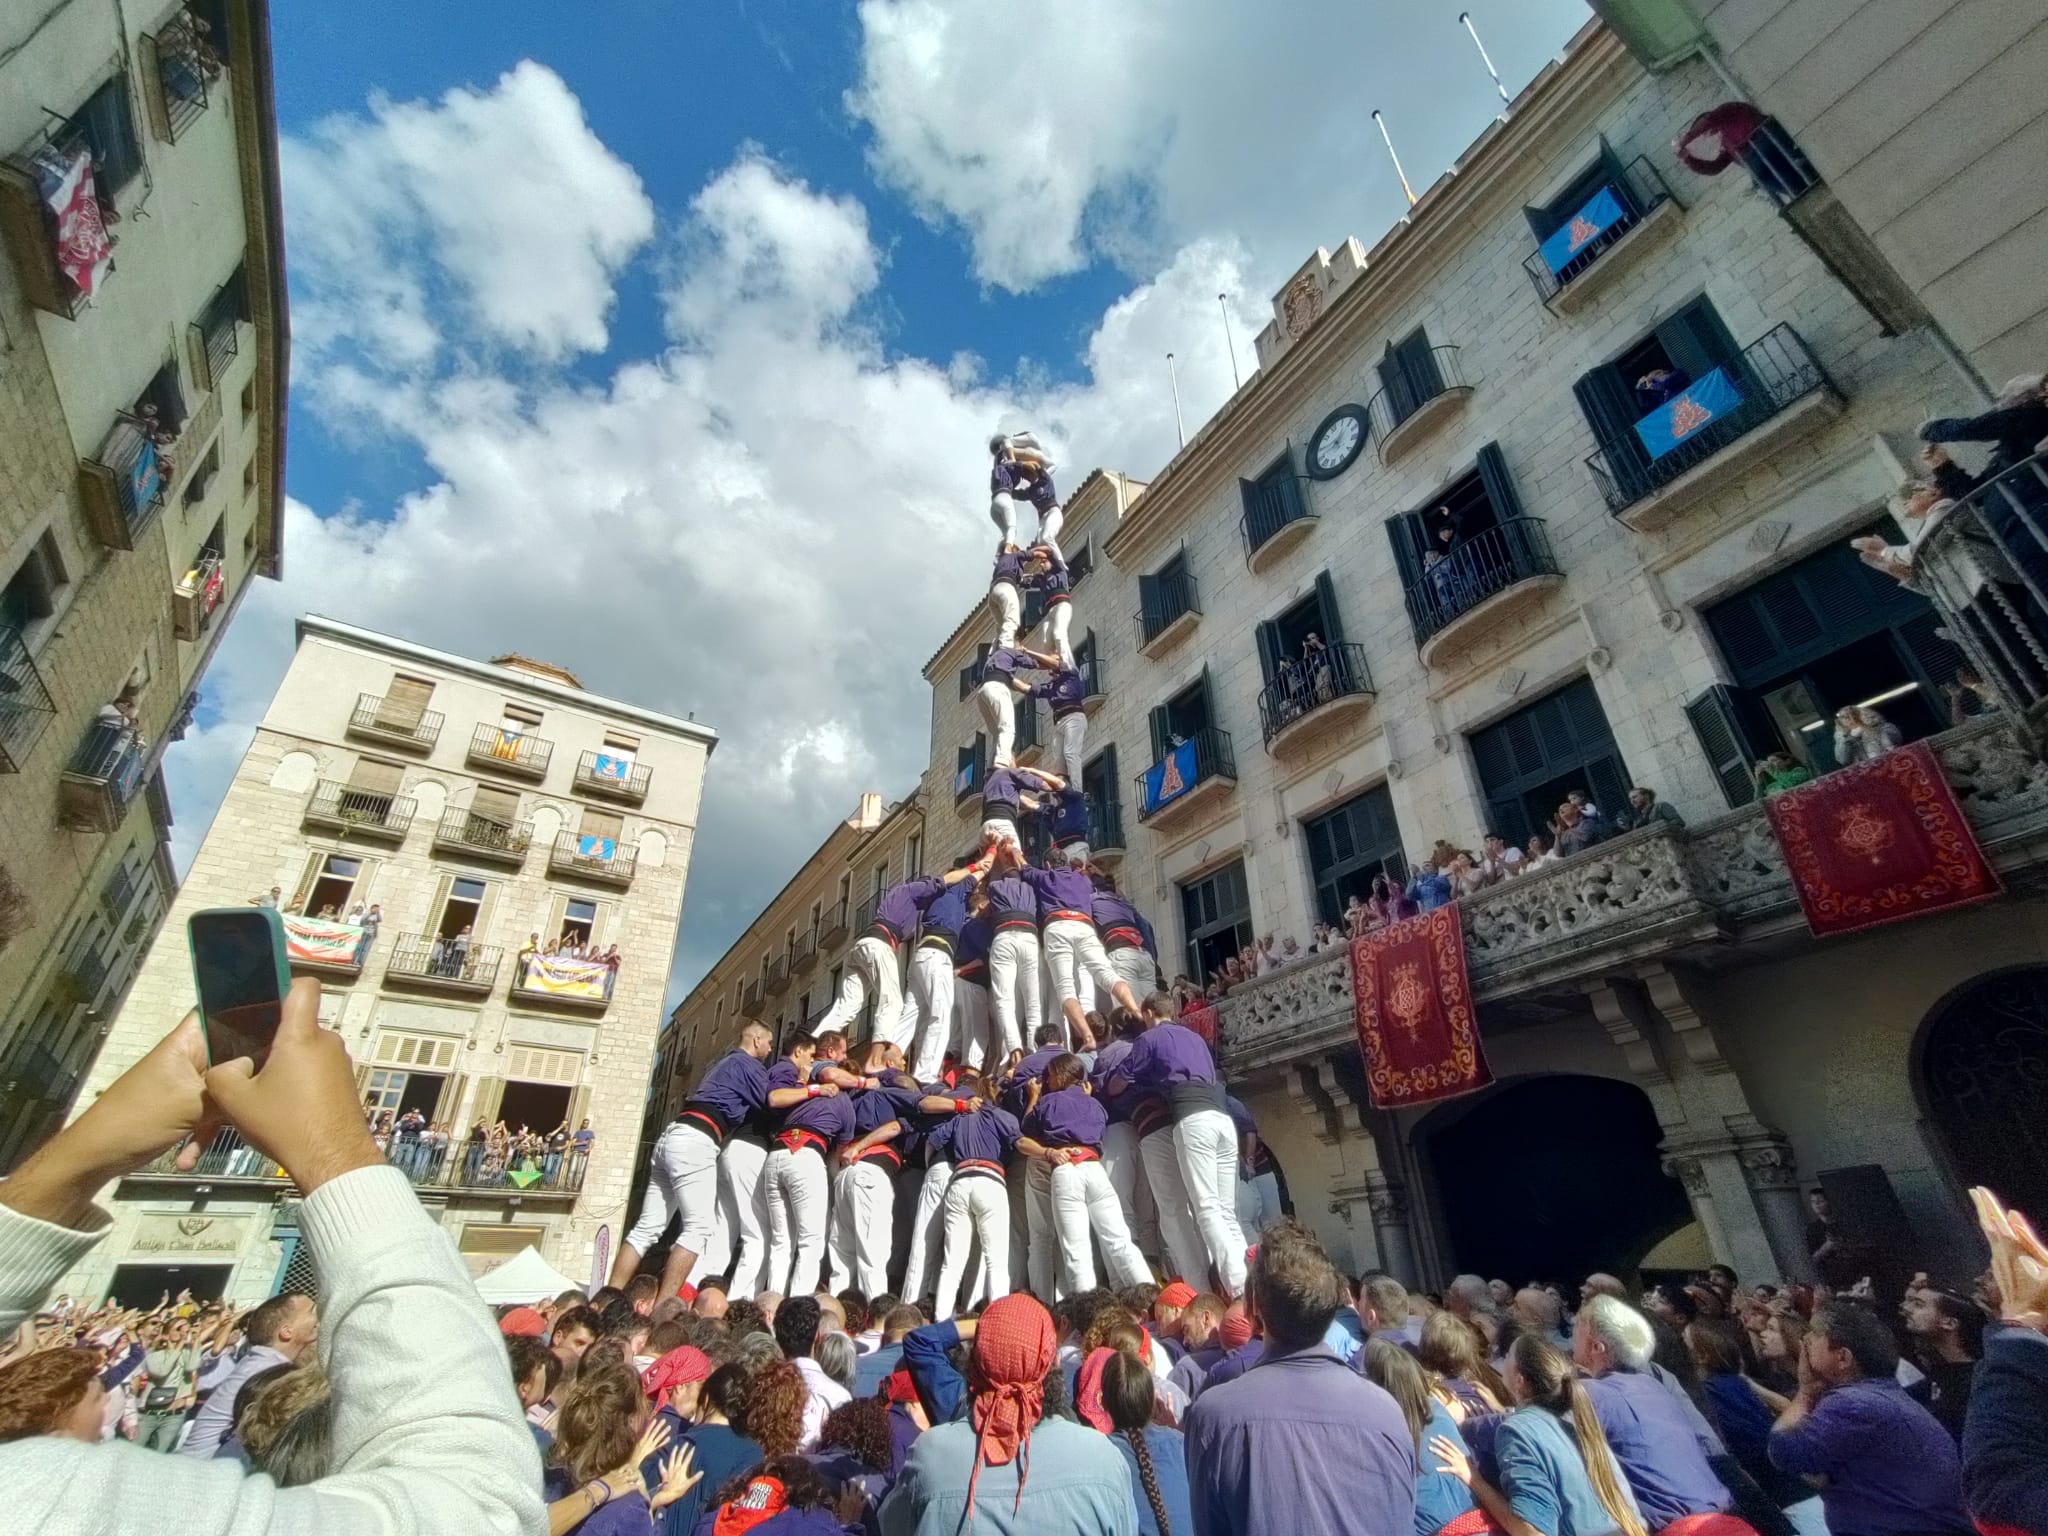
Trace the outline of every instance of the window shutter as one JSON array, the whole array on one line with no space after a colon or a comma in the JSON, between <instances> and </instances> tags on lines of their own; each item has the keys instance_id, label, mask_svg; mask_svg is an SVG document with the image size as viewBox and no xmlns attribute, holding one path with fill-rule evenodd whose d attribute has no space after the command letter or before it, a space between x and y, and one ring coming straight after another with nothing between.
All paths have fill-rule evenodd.
<instances>
[{"instance_id":1,"label":"window shutter","mask_svg":"<svg viewBox=\"0 0 2048 1536\"><path fill-rule=\"evenodd\" d=\"M1625 495L1634 495L1647 488L1648 455L1633 427L1641 414L1629 381L1624 381L1613 364L1605 364L1590 371L1573 384L1574 393L1610 473Z\"/></svg>"},{"instance_id":2,"label":"window shutter","mask_svg":"<svg viewBox=\"0 0 2048 1536\"><path fill-rule=\"evenodd\" d=\"M1709 299L1702 297L1688 304L1656 327L1655 336L1675 365L1696 380L1717 367L1734 363L1741 350Z\"/></svg>"},{"instance_id":3,"label":"window shutter","mask_svg":"<svg viewBox=\"0 0 2048 1536\"><path fill-rule=\"evenodd\" d=\"M541 931L540 939L543 946L560 938L566 912L567 896L561 893L555 893L550 899L547 921Z\"/></svg>"},{"instance_id":4,"label":"window shutter","mask_svg":"<svg viewBox=\"0 0 2048 1536\"><path fill-rule=\"evenodd\" d=\"M1643 211L1626 175L1626 169L1620 156L1602 134L1599 145L1599 158L1602 183L1610 187L1623 208L1638 215ZM1576 206L1558 211L1564 218L1576 210Z\"/></svg>"},{"instance_id":5,"label":"window shutter","mask_svg":"<svg viewBox=\"0 0 2048 1536\"><path fill-rule=\"evenodd\" d=\"M1622 762L1618 756L1610 755L1593 760L1586 765L1586 790L1592 802L1610 818L1616 815L1627 802L1628 784Z\"/></svg>"},{"instance_id":6,"label":"window shutter","mask_svg":"<svg viewBox=\"0 0 2048 1536\"><path fill-rule=\"evenodd\" d=\"M1152 761L1156 763L1164 759L1171 736L1168 711L1165 705L1156 706L1150 711L1149 719L1152 753Z\"/></svg>"},{"instance_id":7,"label":"window shutter","mask_svg":"<svg viewBox=\"0 0 2048 1536\"><path fill-rule=\"evenodd\" d=\"M1484 830L1498 833L1509 845L1525 848L1532 833L1538 829L1529 819L1519 796L1507 795L1488 799L1488 825Z\"/></svg>"},{"instance_id":8,"label":"window shutter","mask_svg":"<svg viewBox=\"0 0 2048 1536\"><path fill-rule=\"evenodd\" d=\"M1558 226L1550 207L1546 205L1524 205L1523 213L1536 242L1539 246L1553 234Z\"/></svg>"},{"instance_id":9,"label":"window shutter","mask_svg":"<svg viewBox=\"0 0 2048 1536\"><path fill-rule=\"evenodd\" d=\"M1947 702L1939 692L1942 687L1954 679L1957 669L1966 659L1960 650L1936 632L1943 626L1940 614L1930 608L1895 631L1905 647L1926 691L1926 701L1939 720L1945 725L1948 719Z\"/></svg>"},{"instance_id":10,"label":"window shutter","mask_svg":"<svg viewBox=\"0 0 2048 1536\"><path fill-rule=\"evenodd\" d=\"M1477 472L1497 518L1503 523L1523 515L1518 496L1497 443L1489 443L1477 451Z\"/></svg>"},{"instance_id":11,"label":"window shutter","mask_svg":"<svg viewBox=\"0 0 2048 1536\"><path fill-rule=\"evenodd\" d=\"M1413 411L1418 402L1406 370L1404 356L1390 340L1376 369L1385 394L1390 418L1396 424L1406 419Z\"/></svg>"},{"instance_id":12,"label":"window shutter","mask_svg":"<svg viewBox=\"0 0 2048 1536\"><path fill-rule=\"evenodd\" d=\"M1247 547L1254 548L1268 536L1268 524L1273 521L1272 513L1262 507L1261 483L1240 476L1239 483L1240 497Z\"/></svg>"},{"instance_id":13,"label":"window shutter","mask_svg":"<svg viewBox=\"0 0 2048 1536\"><path fill-rule=\"evenodd\" d=\"M471 1124L480 1119L488 1124L495 1121L501 1107L506 1080L502 1078L487 1078L478 1082L474 1106L466 1119Z\"/></svg>"},{"instance_id":14,"label":"window shutter","mask_svg":"<svg viewBox=\"0 0 2048 1536\"><path fill-rule=\"evenodd\" d=\"M495 786L479 784L474 792L469 808L471 814L499 826L508 828L517 820L518 794Z\"/></svg>"},{"instance_id":15,"label":"window shutter","mask_svg":"<svg viewBox=\"0 0 2048 1536\"><path fill-rule=\"evenodd\" d=\"M401 786L403 770L401 765L371 758L359 758L351 771L348 783L351 789L372 794L396 794Z\"/></svg>"},{"instance_id":16,"label":"window shutter","mask_svg":"<svg viewBox=\"0 0 2048 1536\"><path fill-rule=\"evenodd\" d=\"M566 1118L567 1128L573 1132L588 1112L590 1090L588 1086L579 1086L574 1091L570 1100Z\"/></svg>"},{"instance_id":17,"label":"window shutter","mask_svg":"<svg viewBox=\"0 0 2048 1536\"><path fill-rule=\"evenodd\" d=\"M1392 350L1399 359L1400 370L1407 382L1415 405L1420 405L1442 391L1443 383L1425 328L1419 327Z\"/></svg>"},{"instance_id":18,"label":"window shutter","mask_svg":"<svg viewBox=\"0 0 2048 1536\"><path fill-rule=\"evenodd\" d=\"M431 903L428 909L425 927L425 936L429 942L440 933L453 878L450 874L443 874L438 879Z\"/></svg>"},{"instance_id":19,"label":"window shutter","mask_svg":"<svg viewBox=\"0 0 2048 1536\"><path fill-rule=\"evenodd\" d=\"M1160 580L1158 574L1141 574L1138 580L1141 613L1148 628L1156 627L1158 618L1163 611L1160 590Z\"/></svg>"},{"instance_id":20,"label":"window shutter","mask_svg":"<svg viewBox=\"0 0 2048 1536\"><path fill-rule=\"evenodd\" d=\"M1273 684L1283 659L1282 646L1278 625L1269 621L1262 621L1256 627L1255 634L1264 683L1269 686Z\"/></svg>"},{"instance_id":21,"label":"window shutter","mask_svg":"<svg viewBox=\"0 0 2048 1536\"><path fill-rule=\"evenodd\" d=\"M1291 448L1280 466L1269 477L1275 488L1284 519L1288 521L1298 520L1307 513L1301 481L1292 468Z\"/></svg>"},{"instance_id":22,"label":"window shutter","mask_svg":"<svg viewBox=\"0 0 2048 1536\"><path fill-rule=\"evenodd\" d=\"M1776 746L1756 740L1745 722L1745 715L1762 713L1753 695L1723 684L1714 684L1685 706L1686 714L1731 808L1747 805L1756 797L1753 769L1760 757Z\"/></svg>"},{"instance_id":23,"label":"window shutter","mask_svg":"<svg viewBox=\"0 0 2048 1536\"><path fill-rule=\"evenodd\" d=\"M1219 723L1213 690L1210 668L1205 662L1200 679L1200 691L1205 726L1212 730L1218 728Z\"/></svg>"},{"instance_id":24,"label":"window shutter","mask_svg":"<svg viewBox=\"0 0 2048 1536\"><path fill-rule=\"evenodd\" d=\"M1110 743L1103 749L1102 756L1105 796L1113 802L1117 797L1119 787L1117 749L1115 743Z\"/></svg>"},{"instance_id":25,"label":"window shutter","mask_svg":"<svg viewBox=\"0 0 2048 1536\"><path fill-rule=\"evenodd\" d=\"M432 1113L432 1119L451 1123L468 1080L465 1074L453 1073L444 1079L443 1086Z\"/></svg>"},{"instance_id":26,"label":"window shutter","mask_svg":"<svg viewBox=\"0 0 2048 1536\"><path fill-rule=\"evenodd\" d=\"M581 812L579 823L580 835L616 841L623 836L623 814L615 812L603 811L586 806Z\"/></svg>"},{"instance_id":27,"label":"window shutter","mask_svg":"<svg viewBox=\"0 0 2048 1536\"><path fill-rule=\"evenodd\" d=\"M307 856L302 873L290 899L302 906L309 899L313 888L318 879L325 855L316 851Z\"/></svg>"},{"instance_id":28,"label":"window shutter","mask_svg":"<svg viewBox=\"0 0 2048 1536\"><path fill-rule=\"evenodd\" d=\"M479 944L489 942L489 937L502 882L492 881L484 883L484 889L473 924L472 941Z\"/></svg>"},{"instance_id":29,"label":"window shutter","mask_svg":"<svg viewBox=\"0 0 2048 1536\"><path fill-rule=\"evenodd\" d=\"M1408 611L1419 638L1424 625L1423 616L1427 610L1423 601L1421 535L1416 514L1408 513L1393 518L1385 524Z\"/></svg>"},{"instance_id":30,"label":"window shutter","mask_svg":"<svg viewBox=\"0 0 2048 1536\"><path fill-rule=\"evenodd\" d=\"M1320 637L1332 652L1345 643L1332 581L1327 569L1315 577L1315 587L1321 619Z\"/></svg>"}]
</instances>

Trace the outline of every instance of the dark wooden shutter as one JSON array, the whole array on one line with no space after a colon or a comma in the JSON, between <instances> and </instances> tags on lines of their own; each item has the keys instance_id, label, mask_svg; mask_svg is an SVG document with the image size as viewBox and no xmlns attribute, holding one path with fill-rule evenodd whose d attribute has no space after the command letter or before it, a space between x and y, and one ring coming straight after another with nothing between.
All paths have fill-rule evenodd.
<instances>
[{"instance_id":1,"label":"dark wooden shutter","mask_svg":"<svg viewBox=\"0 0 2048 1536\"><path fill-rule=\"evenodd\" d=\"M1269 686L1273 684L1284 656L1278 624L1268 621L1262 621L1256 625L1255 634L1264 683Z\"/></svg>"},{"instance_id":2,"label":"dark wooden shutter","mask_svg":"<svg viewBox=\"0 0 2048 1536\"><path fill-rule=\"evenodd\" d=\"M1419 328L1389 350L1405 381L1410 400L1409 411L1442 392L1443 382L1425 328Z\"/></svg>"},{"instance_id":3,"label":"dark wooden shutter","mask_svg":"<svg viewBox=\"0 0 2048 1536\"><path fill-rule=\"evenodd\" d=\"M1275 510L1266 506L1260 482L1240 477L1239 484L1245 543L1247 550L1255 550L1271 533Z\"/></svg>"},{"instance_id":4,"label":"dark wooden shutter","mask_svg":"<svg viewBox=\"0 0 2048 1536\"><path fill-rule=\"evenodd\" d=\"M1519 498L1497 443L1489 443L1477 451L1477 472L1498 520L1503 523L1523 515Z\"/></svg>"},{"instance_id":5,"label":"dark wooden shutter","mask_svg":"<svg viewBox=\"0 0 2048 1536\"><path fill-rule=\"evenodd\" d=\"M1717 367L1734 363L1741 351L1710 300L1703 296L1685 306L1656 327L1655 336L1675 365L1696 380Z\"/></svg>"},{"instance_id":6,"label":"dark wooden shutter","mask_svg":"<svg viewBox=\"0 0 2048 1536\"><path fill-rule=\"evenodd\" d=\"M1758 734L1757 726L1769 733L1769 721L1753 694L1717 683L1685 705L1686 713L1730 808L1746 805L1755 798L1754 764L1777 746L1776 740Z\"/></svg>"},{"instance_id":7,"label":"dark wooden shutter","mask_svg":"<svg viewBox=\"0 0 2048 1536\"><path fill-rule=\"evenodd\" d=\"M1151 741L1153 763L1164 759L1171 737L1168 708L1161 704L1150 711L1148 719Z\"/></svg>"},{"instance_id":8,"label":"dark wooden shutter","mask_svg":"<svg viewBox=\"0 0 2048 1536\"><path fill-rule=\"evenodd\" d=\"M1638 198L1631 187L1622 158L1602 134L1599 144L1599 159L1600 183L1611 187L1622 207L1638 215L1643 211ZM1566 217L1576 209L1576 203L1573 208L1560 211ZM1593 189L1589 188L1586 195L1590 196Z\"/></svg>"},{"instance_id":9,"label":"dark wooden shutter","mask_svg":"<svg viewBox=\"0 0 2048 1536\"><path fill-rule=\"evenodd\" d=\"M1641 415L1630 381L1625 381L1613 364L1604 364L1587 372L1572 387L1598 447L1603 449L1608 470L1623 492L1632 496L1645 487L1649 456L1633 428Z\"/></svg>"},{"instance_id":10,"label":"dark wooden shutter","mask_svg":"<svg viewBox=\"0 0 2048 1536\"><path fill-rule=\"evenodd\" d=\"M1394 343L1389 341L1378 367L1378 375L1385 394L1389 418L1395 425L1406 419L1414 410L1417 403L1416 394L1409 381L1403 357Z\"/></svg>"},{"instance_id":11,"label":"dark wooden shutter","mask_svg":"<svg viewBox=\"0 0 2048 1536\"><path fill-rule=\"evenodd\" d=\"M1140 609L1145 629L1149 632L1159 627L1159 617L1163 611L1158 574L1140 574L1139 583Z\"/></svg>"},{"instance_id":12,"label":"dark wooden shutter","mask_svg":"<svg viewBox=\"0 0 2048 1536\"><path fill-rule=\"evenodd\" d=\"M1961 651L1937 632L1943 627L1940 614L1931 608L1895 630L1927 694L1926 701L1939 720L1945 724L1948 718L1946 702L1939 690L1954 679L1957 669L1966 659Z\"/></svg>"},{"instance_id":13,"label":"dark wooden shutter","mask_svg":"<svg viewBox=\"0 0 2048 1536\"><path fill-rule=\"evenodd\" d=\"M1394 557L1407 608L1419 642L1426 627L1425 616L1428 610L1423 591L1422 531L1418 514L1406 513L1389 520L1385 525Z\"/></svg>"},{"instance_id":14,"label":"dark wooden shutter","mask_svg":"<svg viewBox=\"0 0 2048 1536\"><path fill-rule=\"evenodd\" d=\"M1307 514L1301 480L1294 471L1290 451L1276 468L1269 473L1268 480L1276 493L1283 518L1287 522L1296 521Z\"/></svg>"},{"instance_id":15,"label":"dark wooden shutter","mask_svg":"<svg viewBox=\"0 0 2048 1536\"><path fill-rule=\"evenodd\" d=\"M1345 643L1332 580L1327 570L1315 577L1315 588L1321 621L1320 636L1332 652Z\"/></svg>"},{"instance_id":16,"label":"dark wooden shutter","mask_svg":"<svg viewBox=\"0 0 2048 1536\"><path fill-rule=\"evenodd\" d=\"M1202 701L1202 711L1206 726L1213 730L1219 728L1219 722L1209 666L1205 662L1199 681L1200 696Z\"/></svg>"}]
</instances>

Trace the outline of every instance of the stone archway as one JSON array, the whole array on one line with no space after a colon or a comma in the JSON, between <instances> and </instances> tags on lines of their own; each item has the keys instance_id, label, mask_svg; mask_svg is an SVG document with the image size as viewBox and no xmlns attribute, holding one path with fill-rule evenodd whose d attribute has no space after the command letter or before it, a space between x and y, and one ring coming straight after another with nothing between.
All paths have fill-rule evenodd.
<instances>
[{"instance_id":1,"label":"stone archway","mask_svg":"<svg viewBox=\"0 0 2048 1536\"><path fill-rule=\"evenodd\" d=\"M1696 1219L1682 1183L1666 1172L1660 1147L1666 1134L1648 1095L1629 1081L1588 1075L1555 1074L1511 1079L1480 1096L1443 1105L1415 1124L1411 1143L1430 1182L1443 1225L1444 1252L1458 1270L1521 1280L1540 1276L1574 1283L1593 1271L1630 1274L1659 1242Z\"/></svg>"},{"instance_id":2,"label":"stone archway","mask_svg":"<svg viewBox=\"0 0 2048 1536\"><path fill-rule=\"evenodd\" d=\"M1913 1049L1913 1084L1928 1127L1950 1171L1963 1188L1982 1184L2038 1220L2048 1215L2048 966L2029 966L1979 977L1941 999L1922 1022Z\"/></svg>"}]
</instances>

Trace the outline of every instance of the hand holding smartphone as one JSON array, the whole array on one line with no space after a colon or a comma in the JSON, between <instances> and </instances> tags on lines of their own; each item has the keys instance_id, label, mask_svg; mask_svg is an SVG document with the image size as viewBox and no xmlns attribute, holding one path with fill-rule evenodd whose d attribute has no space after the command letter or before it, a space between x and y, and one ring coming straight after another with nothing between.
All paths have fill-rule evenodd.
<instances>
[{"instance_id":1,"label":"hand holding smartphone","mask_svg":"<svg viewBox=\"0 0 2048 1536\"><path fill-rule=\"evenodd\" d=\"M284 929L278 912L270 908L238 907L197 911L188 920L188 933L208 1062L212 1066L245 1056L260 1070L268 1056L282 1018L283 1002L291 984Z\"/></svg>"}]
</instances>

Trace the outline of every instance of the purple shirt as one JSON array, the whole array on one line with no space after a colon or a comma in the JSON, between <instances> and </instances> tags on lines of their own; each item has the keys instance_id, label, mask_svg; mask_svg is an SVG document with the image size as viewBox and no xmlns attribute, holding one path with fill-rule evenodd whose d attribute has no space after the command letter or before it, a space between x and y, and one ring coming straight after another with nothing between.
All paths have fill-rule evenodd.
<instances>
[{"instance_id":1,"label":"purple shirt","mask_svg":"<svg viewBox=\"0 0 2048 1536\"><path fill-rule=\"evenodd\" d=\"M1184 1026L1170 1021L1155 1024L1136 1040L1130 1053L1124 1060L1122 1074L1136 1086L1162 1090L1176 1082L1215 1082L1215 1073L1212 1056L1205 1041Z\"/></svg>"},{"instance_id":2,"label":"purple shirt","mask_svg":"<svg viewBox=\"0 0 2048 1536\"><path fill-rule=\"evenodd\" d=\"M1017 872L1036 894L1038 919L1041 927L1052 921L1055 911L1081 915L1080 920L1092 923L1091 913L1094 894L1093 879L1083 870L1068 868L1048 869L1026 866Z\"/></svg>"},{"instance_id":3,"label":"purple shirt","mask_svg":"<svg viewBox=\"0 0 2048 1536\"><path fill-rule=\"evenodd\" d=\"M951 1153L954 1162L979 1161L1002 1164L1021 1133L1017 1118L1005 1109L987 1105L972 1113L955 1115L952 1120Z\"/></svg>"},{"instance_id":4,"label":"purple shirt","mask_svg":"<svg viewBox=\"0 0 2048 1536\"><path fill-rule=\"evenodd\" d=\"M997 647L990 652L983 662L983 680L999 679L1008 680L1018 671L1038 671L1040 667L1036 659L1021 649L1013 647Z\"/></svg>"},{"instance_id":5,"label":"purple shirt","mask_svg":"<svg viewBox=\"0 0 2048 1536\"><path fill-rule=\"evenodd\" d=\"M1084 1089L1078 1085L1041 1096L1023 1123L1023 1133L1046 1147L1084 1147L1099 1150L1107 1121L1106 1110Z\"/></svg>"},{"instance_id":6,"label":"purple shirt","mask_svg":"<svg viewBox=\"0 0 2048 1536\"><path fill-rule=\"evenodd\" d=\"M723 1119L729 1129L737 1126L765 1106L769 1085L769 1070L759 1061L742 1050L733 1050L706 1071L689 1097L688 1104L707 1106Z\"/></svg>"},{"instance_id":7,"label":"purple shirt","mask_svg":"<svg viewBox=\"0 0 2048 1536\"><path fill-rule=\"evenodd\" d=\"M1035 927L1037 922L1038 900L1036 893L1023 877L1025 871L1012 871L990 879L987 883L988 906L987 915L992 928L1020 923Z\"/></svg>"},{"instance_id":8,"label":"purple shirt","mask_svg":"<svg viewBox=\"0 0 2048 1536\"><path fill-rule=\"evenodd\" d=\"M1126 938L1111 942L1111 931L1120 928L1137 934L1142 948L1156 957L1156 944L1149 924L1131 903L1115 891L1097 888L1091 899L1091 911L1098 930L1102 933L1107 948L1122 948L1133 947Z\"/></svg>"},{"instance_id":9,"label":"purple shirt","mask_svg":"<svg viewBox=\"0 0 2048 1536\"><path fill-rule=\"evenodd\" d=\"M1820 1497L1831 1536L1899 1536L1974 1529L1962 1497L1962 1469L1954 1440L1935 1418L1891 1379L1868 1379L1833 1388L1822 1395L1804 1421L1788 1429L1773 1429L1768 1442L1770 1461L1785 1472L1828 1479Z\"/></svg>"},{"instance_id":10,"label":"purple shirt","mask_svg":"<svg viewBox=\"0 0 2048 1536\"><path fill-rule=\"evenodd\" d=\"M1019 461L997 459L992 466L991 493L1025 497L1042 510L1052 505L1056 499L1050 477L1038 475Z\"/></svg>"},{"instance_id":11,"label":"purple shirt","mask_svg":"<svg viewBox=\"0 0 2048 1536\"><path fill-rule=\"evenodd\" d=\"M945 887L941 879L933 875L904 881L884 891L877 904L871 931L882 930L897 942L904 940L917 923L922 913Z\"/></svg>"},{"instance_id":12,"label":"purple shirt","mask_svg":"<svg viewBox=\"0 0 2048 1536\"><path fill-rule=\"evenodd\" d=\"M923 939L944 938L957 950L958 937L968 921L968 904L973 882L964 878L948 886L923 910Z\"/></svg>"},{"instance_id":13,"label":"purple shirt","mask_svg":"<svg viewBox=\"0 0 2048 1536\"><path fill-rule=\"evenodd\" d=\"M991 587L1006 584L1021 588L1023 577L1023 553L1013 550L998 555L993 568Z\"/></svg>"},{"instance_id":14,"label":"purple shirt","mask_svg":"<svg viewBox=\"0 0 2048 1536\"><path fill-rule=\"evenodd\" d=\"M1405 1420L1391 1396L1319 1346L1263 1359L1237 1381L1207 1386L1189 1410L1184 1424L1194 1536L1230 1536L1253 1531L1314 1533L1318 1536L1403 1536L1414 1531L1417 1457Z\"/></svg>"},{"instance_id":15,"label":"purple shirt","mask_svg":"<svg viewBox=\"0 0 2048 1536\"><path fill-rule=\"evenodd\" d=\"M1082 711L1085 694L1085 684L1080 673L1074 669L1062 668L1053 673L1048 680L1032 686L1029 693L1030 698L1050 700L1055 719Z\"/></svg>"},{"instance_id":16,"label":"purple shirt","mask_svg":"<svg viewBox=\"0 0 2048 1536\"><path fill-rule=\"evenodd\" d=\"M1034 779L1028 781L1020 774L1011 768L998 768L989 775L983 790L982 805L984 819L1015 818L1019 810L1021 797L1028 784L1034 788L1038 782Z\"/></svg>"},{"instance_id":17,"label":"purple shirt","mask_svg":"<svg viewBox=\"0 0 2048 1536\"><path fill-rule=\"evenodd\" d=\"M853 1110L850 1095L843 1092L834 1096L810 1098L778 1112L774 1131L807 1130L823 1136L830 1146L850 1138L852 1128ZM792 1061L783 1057L769 1074L768 1085L771 1091L806 1086Z\"/></svg>"},{"instance_id":18,"label":"purple shirt","mask_svg":"<svg viewBox=\"0 0 2048 1536\"><path fill-rule=\"evenodd\" d=\"M1689 1514L1725 1512L1732 1504L1732 1496L1708 1463L1708 1451L1674 1395L1651 1375L1620 1369L1584 1382L1610 1447L1638 1503L1646 1528L1653 1532Z\"/></svg>"},{"instance_id":19,"label":"purple shirt","mask_svg":"<svg viewBox=\"0 0 2048 1536\"><path fill-rule=\"evenodd\" d=\"M1070 600L1070 582L1069 573L1063 563L1050 565L1046 571L1027 578L1027 585L1043 594L1046 605Z\"/></svg>"},{"instance_id":20,"label":"purple shirt","mask_svg":"<svg viewBox=\"0 0 2048 1536\"><path fill-rule=\"evenodd\" d=\"M1030 1084L1042 1078L1048 1065L1066 1051L1064 1046L1042 1047L1023 1058L1004 1084L1002 1090L1002 1103L1014 1114L1022 1116Z\"/></svg>"},{"instance_id":21,"label":"purple shirt","mask_svg":"<svg viewBox=\"0 0 2048 1536\"><path fill-rule=\"evenodd\" d=\"M987 958L993 934L992 925L986 916L971 917L960 931L954 952L955 981L966 980L985 987Z\"/></svg>"},{"instance_id":22,"label":"purple shirt","mask_svg":"<svg viewBox=\"0 0 2048 1536\"><path fill-rule=\"evenodd\" d=\"M875 1090L862 1090L851 1094L853 1136L863 1136L894 1120L902 1120L912 1111L923 1092L913 1086L908 1089L892 1085Z\"/></svg>"}]
</instances>

